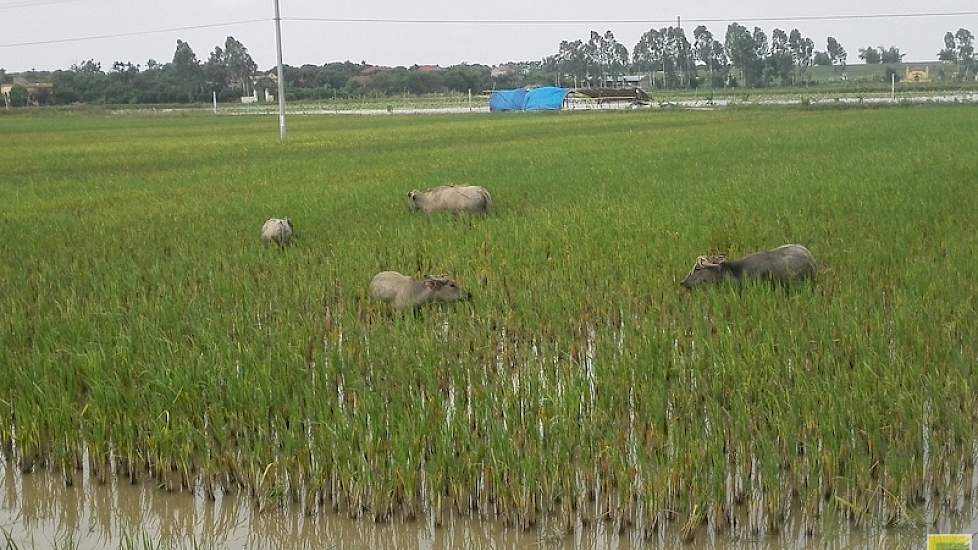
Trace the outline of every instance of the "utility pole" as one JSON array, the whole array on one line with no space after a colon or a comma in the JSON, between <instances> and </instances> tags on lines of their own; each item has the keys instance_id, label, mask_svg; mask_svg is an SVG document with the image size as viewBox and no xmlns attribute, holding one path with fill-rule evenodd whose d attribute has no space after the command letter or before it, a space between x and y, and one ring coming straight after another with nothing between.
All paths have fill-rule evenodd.
<instances>
[{"instance_id":1,"label":"utility pole","mask_svg":"<svg viewBox=\"0 0 978 550\"><path fill-rule=\"evenodd\" d=\"M677 36L681 28L681 16L677 15L677 32L676 30ZM683 86L683 78L684 74L683 67L679 66L680 72L680 85Z\"/></svg>"},{"instance_id":2,"label":"utility pole","mask_svg":"<svg viewBox=\"0 0 978 550\"><path fill-rule=\"evenodd\" d=\"M280 139L283 144L286 140L285 91L282 56L281 26L280 21L281 21L279 5L279 0L274 0L275 12L276 43L277 49L278 94L279 112Z\"/></svg>"}]
</instances>

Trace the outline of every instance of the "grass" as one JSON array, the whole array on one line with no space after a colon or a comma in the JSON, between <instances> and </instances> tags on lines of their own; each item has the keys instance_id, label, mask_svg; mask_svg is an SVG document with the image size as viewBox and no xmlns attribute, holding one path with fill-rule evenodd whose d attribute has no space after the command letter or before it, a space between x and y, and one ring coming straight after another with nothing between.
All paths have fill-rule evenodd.
<instances>
[{"instance_id":1,"label":"grass","mask_svg":"<svg viewBox=\"0 0 978 550\"><path fill-rule=\"evenodd\" d=\"M821 518L843 518L861 526L908 522L911 508L968 490L974 461L978 358L975 273L978 243L974 227L978 109L968 107L807 112L792 110L471 117L293 118L288 145L279 145L273 118L212 117L7 116L0 156L0 444L25 471L46 466L74 482L86 448L94 477L104 482L113 461L120 475L154 480L167 490L246 491L264 508L296 498L311 511L326 508L380 520L454 511L528 527L548 516L589 521L601 518L648 531L668 521L692 535L702 524L768 534L782 527L785 509L801 510L817 530ZM686 292L677 285L699 254L721 252L733 257L790 242L804 243L820 261L818 283L787 291L759 286ZM473 303L402 316L367 298L371 275L387 268L413 275L447 271L476 296ZM497 210L485 219L409 215L404 192L446 182L477 183L491 189ZM287 250L259 246L259 228L266 217L293 218L301 238Z\"/></svg>"}]
</instances>

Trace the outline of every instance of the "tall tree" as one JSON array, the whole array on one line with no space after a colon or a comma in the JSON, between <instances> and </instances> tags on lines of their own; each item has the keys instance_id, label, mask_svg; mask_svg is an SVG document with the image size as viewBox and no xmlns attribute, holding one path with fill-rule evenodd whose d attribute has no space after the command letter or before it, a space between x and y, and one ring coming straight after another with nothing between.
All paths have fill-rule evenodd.
<instances>
[{"instance_id":1,"label":"tall tree","mask_svg":"<svg viewBox=\"0 0 978 550\"><path fill-rule=\"evenodd\" d=\"M751 70L755 85L766 86L769 80L768 76L768 71L765 70L769 53L768 37L760 27L755 27L752 35L754 55Z\"/></svg>"},{"instance_id":2,"label":"tall tree","mask_svg":"<svg viewBox=\"0 0 978 550\"><path fill-rule=\"evenodd\" d=\"M880 46L879 49L881 62L885 64L892 63L901 63L906 54L901 53L900 49L894 46L887 48Z\"/></svg>"},{"instance_id":3,"label":"tall tree","mask_svg":"<svg viewBox=\"0 0 978 550\"><path fill-rule=\"evenodd\" d=\"M966 59L974 58L974 34L968 29L961 28L954 34L957 47L957 55L959 60Z\"/></svg>"},{"instance_id":4,"label":"tall tree","mask_svg":"<svg viewBox=\"0 0 978 550\"><path fill-rule=\"evenodd\" d=\"M587 70L586 73L589 83L596 77L603 76L604 69L601 57L603 52L601 48L602 36L596 32L591 30L589 40L584 45L583 52Z\"/></svg>"},{"instance_id":5,"label":"tall tree","mask_svg":"<svg viewBox=\"0 0 978 550\"><path fill-rule=\"evenodd\" d=\"M775 28L772 32L770 53L768 59L768 65L772 74L780 79L781 85L786 86L791 84L793 80L794 59L789 44L789 38L787 33L783 29Z\"/></svg>"},{"instance_id":6,"label":"tall tree","mask_svg":"<svg viewBox=\"0 0 978 550\"><path fill-rule=\"evenodd\" d=\"M186 75L190 75L198 71L200 64L199 60L191 47L188 43L178 39L176 43L176 47L172 61L173 68L181 74Z\"/></svg>"},{"instance_id":7,"label":"tall tree","mask_svg":"<svg viewBox=\"0 0 978 550\"><path fill-rule=\"evenodd\" d=\"M220 46L216 46L203 66L203 72L205 79L212 91L217 92L221 92L227 85L229 77L225 59L224 51Z\"/></svg>"},{"instance_id":8,"label":"tall tree","mask_svg":"<svg viewBox=\"0 0 978 550\"><path fill-rule=\"evenodd\" d=\"M808 69L813 65L813 58L815 50L815 44L811 38L805 38L803 43L802 56L800 60L800 64L803 74L807 74Z\"/></svg>"},{"instance_id":9,"label":"tall tree","mask_svg":"<svg viewBox=\"0 0 978 550\"><path fill-rule=\"evenodd\" d=\"M716 42L711 32L705 26L701 25L694 29L694 41L693 48L694 60L699 60L707 69L709 81L711 86L715 86L715 74L718 68L718 63L715 46Z\"/></svg>"},{"instance_id":10,"label":"tall tree","mask_svg":"<svg viewBox=\"0 0 978 550\"><path fill-rule=\"evenodd\" d=\"M802 70L805 47L805 39L799 30L796 28L790 31L788 42L789 51L790 51L794 62L798 68L798 79L800 82L802 75Z\"/></svg>"},{"instance_id":11,"label":"tall tree","mask_svg":"<svg viewBox=\"0 0 978 550\"><path fill-rule=\"evenodd\" d=\"M170 66L176 80L175 86L183 90L187 101L194 101L197 97L201 87L203 74L200 63L196 55L188 43L178 39L172 62Z\"/></svg>"},{"instance_id":12,"label":"tall tree","mask_svg":"<svg viewBox=\"0 0 978 550\"><path fill-rule=\"evenodd\" d=\"M662 31L655 29L651 29L643 34L633 49L632 56L633 64L636 69L642 71L650 71L653 75L653 81L655 85L661 86L663 83L655 81L655 72L663 69L663 65L665 53L665 37Z\"/></svg>"},{"instance_id":13,"label":"tall tree","mask_svg":"<svg viewBox=\"0 0 978 550\"><path fill-rule=\"evenodd\" d=\"M576 40L572 42L566 41L562 41L556 55L556 63L558 73L563 76L570 75L583 81L587 73L586 67L587 67L584 50L584 43L580 40Z\"/></svg>"},{"instance_id":14,"label":"tall tree","mask_svg":"<svg viewBox=\"0 0 978 550\"><path fill-rule=\"evenodd\" d=\"M863 60L867 64L878 64L881 62L881 58L880 51L875 48L870 46L871 47L861 48L859 50L859 58Z\"/></svg>"},{"instance_id":15,"label":"tall tree","mask_svg":"<svg viewBox=\"0 0 978 550\"><path fill-rule=\"evenodd\" d=\"M619 76L623 74L625 69L628 65L629 55L627 48L616 40L611 30L607 30L601 39L600 45L601 51L601 58L604 64L606 73L612 76Z\"/></svg>"},{"instance_id":16,"label":"tall tree","mask_svg":"<svg viewBox=\"0 0 978 550\"><path fill-rule=\"evenodd\" d=\"M253 60L246 47L232 36L228 36L225 41L224 54L225 65L230 76L241 88L242 95L250 94L253 83L253 75L257 69L257 65Z\"/></svg>"},{"instance_id":17,"label":"tall tree","mask_svg":"<svg viewBox=\"0 0 978 550\"><path fill-rule=\"evenodd\" d=\"M846 68L847 52L835 37L827 37L827 48L826 52L830 58L832 66L838 66L843 72Z\"/></svg>"},{"instance_id":18,"label":"tall tree","mask_svg":"<svg viewBox=\"0 0 978 550\"><path fill-rule=\"evenodd\" d=\"M733 23L728 26L724 42L730 60L740 71L742 84L749 86L753 84L750 80L751 70L755 63L756 56L754 40L752 35L748 29L736 23Z\"/></svg>"},{"instance_id":19,"label":"tall tree","mask_svg":"<svg viewBox=\"0 0 978 550\"><path fill-rule=\"evenodd\" d=\"M668 57L672 60L679 87L685 87L691 85L695 79L695 58L694 58L691 45L686 37L684 30L680 27L669 27L666 31L667 50L669 53Z\"/></svg>"},{"instance_id":20,"label":"tall tree","mask_svg":"<svg viewBox=\"0 0 978 550\"><path fill-rule=\"evenodd\" d=\"M77 63L71 65L70 70L73 72L84 75L92 75L103 74L101 67L101 63L93 60L95 59L88 59L79 64Z\"/></svg>"},{"instance_id":21,"label":"tall tree","mask_svg":"<svg viewBox=\"0 0 978 550\"><path fill-rule=\"evenodd\" d=\"M139 65L134 65L130 62L114 61L112 68L112 74L124 84L128 84L132 82L139 73Z\"/></svg>"},{"instance_id":22,"label":"tall tree","mask_svg":"<svg viewBox=\"0 0 978 550\"><path fill-rule=\"evenodd\" d=\"M724 44L719 41L714 41L713 46L716 63L716 69L719 75L717 78L723 82L725 86L729 78L730 62Z\"/></svg>"},{"instance_id":23,"label":"tall tree","mask_svg":"<svg viewBox=\"0 0 978 550\"><path fill-rule=\"evenodd\" d=\"M976 61L974 43L974 34L969 30L961 28L955 34L955 39L957 47L956 52L962 78L966 76L969 71L973 74L976 70Z\"/></svg>"},{"instance_id":24,"label":"tall tree","mask_svg":"<svg viewBox=\"0 0 978 550\"><path fill-rule=\"evenodd\" d=\"M944 42L945 46L938 54L939 61L947 63L953 63L957 61L956 39L954 34L950 32L947 32L944 37Z\"/></svg>"},{"instance_id":25,"label":"tall tree","mask_svg":"<svg viewBox=\"0 0 978 550\"><path fill-rule=\"evenodd\" d=\"M815 48L814 43L810 38L805 38L797 28L791 31L789 35L788 45L798 69L798 78L799 82L803 81L808 68L812 65Z\"/></svg>"}]
</instances>

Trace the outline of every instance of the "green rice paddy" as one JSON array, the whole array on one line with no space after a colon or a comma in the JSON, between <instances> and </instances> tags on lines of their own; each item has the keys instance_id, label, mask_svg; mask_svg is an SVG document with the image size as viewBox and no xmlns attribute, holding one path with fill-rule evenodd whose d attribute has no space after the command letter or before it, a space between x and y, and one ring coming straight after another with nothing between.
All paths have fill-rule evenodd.
<instances>
[{"instance_id":1,"label":"green rice paddy","mask_svg":"<svg viewBox=\"0 0 978 550\"><path fill-rule=\"evenodd\" d=\"M311 513L324 510L379 520L462 514L529 528L550 517L568 525L599 520L651 532L667 523L692 534L702 527L776 532L792 514L815 533L827 521L869 525L903 525L962 508L973 492L978 413L978 222L978 108L919 107L870 110L593 113L573 115L292 118L289 143L280 145L274 117L18 115L0 119L0 448L26 472L44 467L77 484L83 461L95 479L151 480L170 490L247 492L265 509L294 500ZM678 285L701 253L735 257L787 243L805 244L820 263L817 281L788 290L759 285L688 292ZM475 300L404 315L369 299L367 285L376 272L390 269L414 276L450 272ZM451 182L483 185L492 192L496 210L485 218L411 215L404 201L407 191ZM288 249L260 246L259 229L266 218L290 216L299 239Z\"/></svg>"}]
</instances>

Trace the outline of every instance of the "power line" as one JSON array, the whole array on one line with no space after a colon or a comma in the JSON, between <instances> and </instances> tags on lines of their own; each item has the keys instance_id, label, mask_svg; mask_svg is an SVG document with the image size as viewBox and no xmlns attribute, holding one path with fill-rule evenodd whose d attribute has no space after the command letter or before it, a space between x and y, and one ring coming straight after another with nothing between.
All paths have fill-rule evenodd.
<instances>
[{"instance_id":1,"label":"power line","mask_svg":"<svg viewBox=\"0 0 978 550\"><path fill-rule=\"evenodd\" d=\"M0 4L0 10L18 9L28 7L37 7L60 4L72 3L82 1L80 0L43 0L39 2L29 2L23 1L4 4Z\"/></svg>"},{"instance_id":2,"label":"power line","mask_svg":"<svg viewBox=\"0 0 978 550\"><path fill-rule=\"evenodd\" d=\"M602 20L585 19L579 20L548 20L536 19L532 20L456 19L432 19L346 18L306 17L282 17L283 21L292 22L356 23L379 24L446 24L479 25L483 24L490 25L565 25L588 24L621 24L642 23L653 24L674 22L674 19L662 20L638 20L630 19L610 20L606 19Z\"/></svg>"},{"instance_id":3,"label":"power line","mask_svg":"<svg viewBox=\"0 0 978 550\"><path fill-rule=\"evenodd\" d=\"M675 19L482 19L418 19L396 18L343 18L321 17L281 17L282 21L363 24L419 24L442 25L566 25L599 24L671 24ZM852 14L770 17L689 18L685 21L698 23L759 22L837 21L844 20L890 19L978 16L978 10L949 12ZM25 42L0 44L0 48L7 48L65 43L156 34L189 30L234 26L273 21L268 18L251 19L207 24L182 26L158 29ZM22 4L0 5L0 9L38 6L61 3L75 2L80 0L45 0L31 4L22 0Z\"/></svg>"},{"instance_id":4,"label":"power line","mask_svg":"<svg viewBox=\"0 0 978 550\"><path fill-rule=\"evenodd\" d=\"M113 38L128 37L181 31L242 25L247 24L269 22L269 18L254 19L242 20L208 24L174 27L150 30L87 36L48 40L4 44L0 44L0 48L8 48L25 46L44 45Z\"/></svg>"},{"instance_id":5,"label":"power line","mask_svg":"<svg viewBox=\"0 0 978 550\"><path fill-rule=\"evenodd\" d=\"M445 24L474 25L568 25L591 24L667 24L676 22L675 18L665 19L418 19L396 18L347 18L325 17L283 17L283 21L299 22L390 24ZM961 11L955 12L852 14L772 17L686 18L686 21L701 23L751 22L835 21L845 20L942 17L978 15L978 11Z\"/></svg>"},{"instance_id":6,"label":"power line","mask_svg":"<svg viewBox=\"0 0 978 550\"><path fill-rule=\"evenodd\" d=\"M958 12L940 12L906 13L863 14L799 16L781 17L760 17L733 19L700 19L692 18L687 20L697 22L710 22L714 23L735 21L754 22L784 22L807 21L828 21L851 20L880 19L915 18L977 16L978 11L962 11Z\"/></svg>"}]
</instances>

